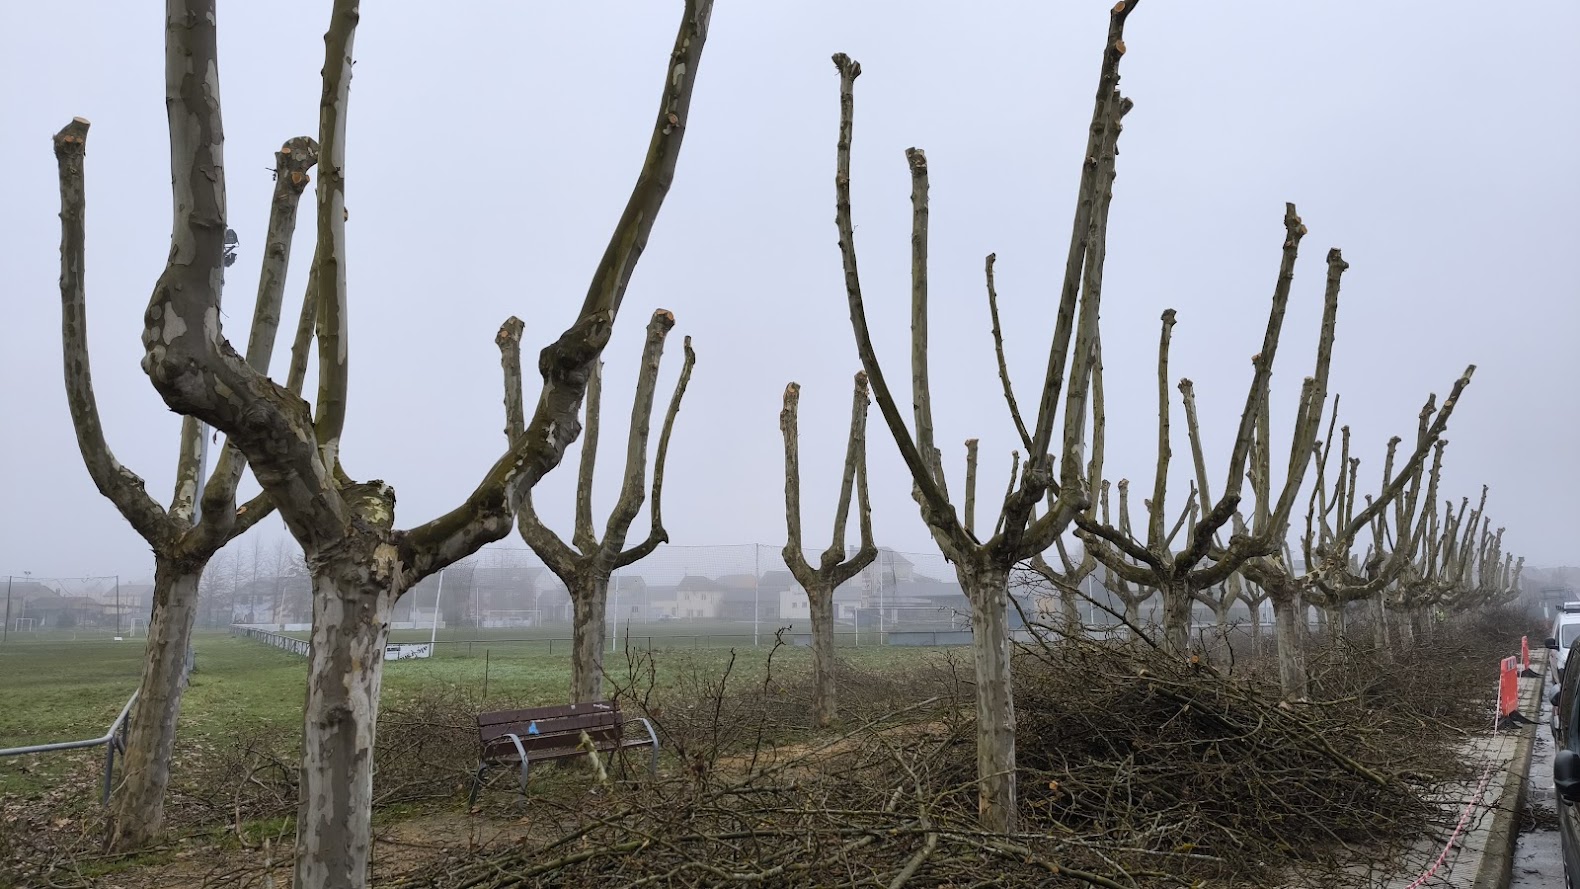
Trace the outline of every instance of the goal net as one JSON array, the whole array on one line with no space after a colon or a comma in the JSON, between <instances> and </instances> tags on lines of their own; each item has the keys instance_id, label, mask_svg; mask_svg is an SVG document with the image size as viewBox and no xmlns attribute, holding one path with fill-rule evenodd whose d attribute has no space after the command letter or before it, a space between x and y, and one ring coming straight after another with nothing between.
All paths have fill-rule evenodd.
<instances>
[{"instance_id":1,"label":"goal net","mask_svg":"<svg viewBox=\"0 0 1580 889\"><path fill-rule=\"evenodd\" d=\"M28 632L36 630L37 624L37 618L28 618L21 617L13 619L12 632Z\"/></svg>"}]
</instances>

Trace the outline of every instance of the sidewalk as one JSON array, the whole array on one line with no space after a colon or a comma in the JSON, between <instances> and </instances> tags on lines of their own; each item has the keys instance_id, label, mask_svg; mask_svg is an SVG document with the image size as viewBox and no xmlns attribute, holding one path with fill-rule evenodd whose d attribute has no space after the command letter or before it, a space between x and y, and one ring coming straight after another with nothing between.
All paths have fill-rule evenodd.
<instances>
[{"instance_id":1,"label":"sidewalk","mask_svg":"<svg viewBox=\"0 0 1580 889\"><path fill-rule=\"evenodd\" d=\"M1509 889L1511 863L1536 733L1549 731L1545 724L1539 722L1508 731L1492 732L1467 740L1462 749L1473 770L1470 781L1444 788L1439 799L1446 823L1458 826L1451 840L1422 843L1402 856L1387 878L1375 873L1356 873L1357 885L1386 889ZM1543 677L1519 679L1519 713L1536 721L1542 712ZM1545 676L1546 651L1533 652L1532 669ZM1283 889L1306 889L1297 876Z\"/></svg>"},{"instance_id":2,"label":"sidewalk","mask_svg":"<svg viewBox=\"0 0 1580 889\"><path fill-rule=\"evenodd\" d=\"M1508 889L1513 854L1536 733L1549 730L1540 720L1547 652L1533 653L1532 668L1542 676L1519 679L1519 713L1537 722L1506 731L1491 733L1466 745L1470 761L1479 765L1478 776L1486 769L1485 785L1455 787L1445 800L1445 808L1463 818L1464 826L1446 850L1441 847L1408 856L1403 874L1381 885L1391 889Z\"/></svg>"}]
</instances>

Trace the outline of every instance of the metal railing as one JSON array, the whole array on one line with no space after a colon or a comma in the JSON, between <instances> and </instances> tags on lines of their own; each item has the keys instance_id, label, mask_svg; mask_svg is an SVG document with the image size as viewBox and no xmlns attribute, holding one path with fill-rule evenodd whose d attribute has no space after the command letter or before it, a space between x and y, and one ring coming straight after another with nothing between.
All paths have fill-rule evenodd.
<instances>
[{"instance_id":1,"label":"metal railing","mask_svg":"<svg viewBox=\"0 0 1580 889\"><path fill-rule=\"evenodd\" d=\"M308 641L280 634L270 632L254 627L233 624L230 628L231 635L255 639L267 644L304 657L308 657L310 653L310 645Z\"/></svg>"},{"instance_id":2,"label":"metal railing","mask_svg":"<svg viewBox=\"0 0 1580 889\"><path fill-rule=\"evenodd\" d=\"M42 744L0 749L0 757L88 748L102 745L106 746L106 755L102 803L107 805L111 795L113 771L116 753L125 751L130 711L140 692L134 692L104 735L98 738L76 741Z\"/></svg>"}]
</instances>

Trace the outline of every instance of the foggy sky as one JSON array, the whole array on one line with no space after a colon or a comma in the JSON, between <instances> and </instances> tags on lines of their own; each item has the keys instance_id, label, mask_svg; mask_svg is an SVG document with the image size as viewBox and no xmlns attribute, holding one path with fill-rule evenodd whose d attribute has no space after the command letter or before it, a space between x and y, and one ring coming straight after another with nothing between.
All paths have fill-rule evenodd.
<instances>
[{"instance_id":1,"label":"foggy sky","mask_svg":"<svg viewBox=\"0 0 1580 889\"><path fill-rule=\"evenodd\" d=\"M1137 105L1125 122L1108 242L1103 321L1108 411L1107 475L1149 490L1155 458L1158 314L1177 308L1171 376L1195 379L1213 481L1219 491L1277 271L1284 201L1295 201L1308 227L1274 376L1274 446L1286 449L1294 398L1313 364L1327 247L1341 246L1348 261L1331 383L1373 489L1388 436L1410 434L1427 393L1443 395L1468 362L1480 367L1450 426L1443 494L1457 499L1490 484L1489 515L1532 565L1576 564L1577 294L1574 272L1580 153L1580 6L1561 0L1527 3L1153 2L1130 17L1122 89ZM809 547L827 545L856 360L832 215L838 79L828 56L844 50L864 65L857 89L852 201L869 317L890 380L908 380L909 145L926 149L930 163L934 413L957 498L968 436L982 439L982 499L995 509L1017 443L995 379L981 261L994 250L1012 375L1029 411L1042 378L1109 4L1101 3L718 0L678 172L606 354L602 469L618 473L643 326L655 307L677 313L659 387L664 400L680 365L680 336L692 335L699 359L670 451L664 517L676 545L784 540L780 396L788 380L800 381L804 523ZM351 391L342 452L349 473L393 484L402 528L459 504L504 447L496 328L511 313L524 318L529 357L572 320L641 163L680 2L478 3L441 15L431 3L364 3L347 144ZM169 502L179 425L139 369L141 316L169 249L169 173L159 4L66 1L6 5L0 35L0 282L8 315L0 358L0 575L151 574L147 547L94 488L78 454L61 385L57 178L49 137L74 115L88 117L87 295L93 370L105 431L118 457ZM224 298L226 334L244 344L267 216L273 153L287 137L315 133L327 2L220 3L220 43L230 220L242 243ZM874 408L870 441L874 522L883 545L929 550L903 466ZM313 243L311 193L304 198L275 368L283 368ZM575 450L537 491L538 510L568 538ZM1176 393L1172 501L1185 495L1190 459ZM618 476L604 473L595 500L600 518L613 502ZM274 519L254 533L284 534Z\"/></svg>"}]
</instances>

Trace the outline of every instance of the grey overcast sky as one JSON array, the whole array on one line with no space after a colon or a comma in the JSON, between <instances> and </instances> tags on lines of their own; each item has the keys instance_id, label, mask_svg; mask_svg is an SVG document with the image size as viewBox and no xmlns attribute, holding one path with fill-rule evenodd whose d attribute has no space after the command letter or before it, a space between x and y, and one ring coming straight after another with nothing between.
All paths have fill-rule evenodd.
<instances>
[{"instance_id":1,"label":"grey overcast sky","mask_svg":"<svg viewBox=\"0 0 1580 889\"><path fill-rule=\"evenodd\" d=\"M1158 313L1178 309L1172 376L1195 379L1217 486L1277 271L1283 202L1294 201L1309 227L1275 375L1275 437L1286 443L1292 401L1313 360L1326 248L1340 245L1348 261L1332 379L1367 479L1376 479L1387 437L1411 432L1421 403L1474 361L1480 369L1451 425L1444 493L1457 498L1491 485L1490 514L1534 566L1578 562L1576 215L1580 200L1580 6L1572 2L1149 1L1130 18L1122 88L1137 104L1126 123L1112 215L1103 317L1109 427L1107 475L1151 481L1155 444ZM856 362L832 217L838 50L860 60L853 167L855 219L869 313L890 376L906 380L909 188L903 149L918 145L931 159L934 410L958 494L966 437L982 438L986 500L1002 491L1015 438L997 388L982 280L982 257L995 250L1011 368L1025 404L1042 374L1110 0L975 3L826 0L718 0L679 171L606 356L604 467L619 466L642 326L657 306L677 313L661 390L679 371L680 335L693 335L699 358L669 459L665 520L677 545L783 541L780 397L787 380L801 382L804 512L812 544L826 543ZM462 499L503 448L496 328L519 313L532 353L570 322L641 159L680 2L479 2L460 7L388 0L363 4L347 153L352 390L343 452L350 473L395 485L402 527L430 518ZM49 137L75 114L89 118L87 279L93 367L104 424L117 456L168 499L179 427L139 369L141 313L168 251L169 173L162 86L162 14L156 2L6 3L0 15L0 283L8 316L0 359L0 575L151 574L147 548L94 488L78 455L63 394L59 339L57 184ZM242 240L225 299L227 335L244 341L266 219L273 151L289 136L314 133L328 2L223 3L219 28L231 224ZM902 549L929 549L902 464L874 411L871 482L879 542ZM564 529L571 512L574 454L538 491L539 510ZM308 210L297 237L286 313L293 318L313 241ZM1175 498L1183 495L1189 459L1176 403ZM605 475L596 502L606 510L618 483Z\"/></svg>"}]
</instances>

